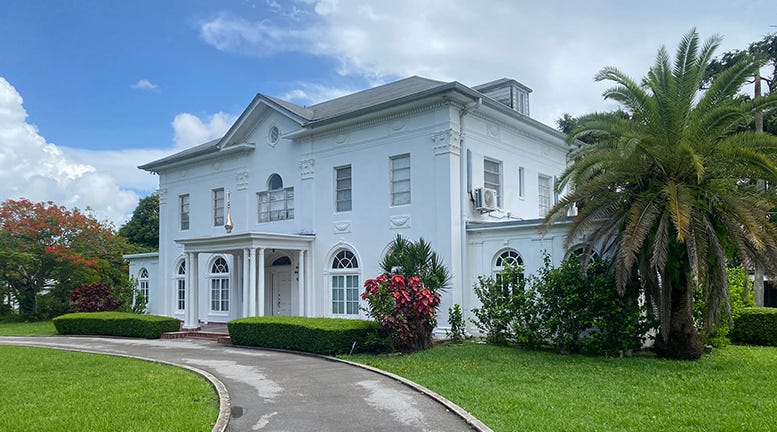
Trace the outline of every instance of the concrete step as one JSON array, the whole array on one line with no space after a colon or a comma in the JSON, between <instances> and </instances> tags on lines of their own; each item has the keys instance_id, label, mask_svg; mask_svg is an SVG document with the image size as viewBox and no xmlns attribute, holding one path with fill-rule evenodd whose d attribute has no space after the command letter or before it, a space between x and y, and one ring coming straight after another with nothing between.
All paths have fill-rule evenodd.
<instances>
[{"instance_id":1,"label":"concrete step","mask_svg":"<svg viewBox=\"0 0 777 432\"><path fill-rule=\"evenodd\" d=\"M180 331L176 332L166 332L161 334L160 339L178 339L183 338L200 339L218 341L223 338L229 339L228 334L218 332L196 331Z\"/></svg>"}]
</instances>

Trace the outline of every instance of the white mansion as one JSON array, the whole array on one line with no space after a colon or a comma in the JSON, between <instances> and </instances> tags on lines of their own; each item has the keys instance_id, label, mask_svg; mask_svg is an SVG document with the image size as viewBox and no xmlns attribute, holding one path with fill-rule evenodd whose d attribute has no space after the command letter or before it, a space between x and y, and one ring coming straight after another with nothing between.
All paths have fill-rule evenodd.
<instances>
[{"instance_id":1,"label":"white mansion","mask_svg":"<svg viewBox=\"0 0 777 432\"><path fill-rule=\"evenodd\" d=\"M149 312L183 319L185 328L196 328L200 322L223 322L244 316L281 315L364 317L360 297L363 281L381 273L378 263L397 233L413 241L423 236L443 258L453 277L440 309L439 324L446 326L448 307L458 302L466 313L477 303L472 287L478 276L497 272L505 261L521 260L529 273L541 267L545 250L556 264L565 256L563 225L540 234L541 219L558 198L553 189L554 177L564 169L569 148L561 133L529 117L529 88L513 80L503 79L473 87L412 77L307 107L258 94L223 137L139 167L159 175L160 213L159 253L129 255L130 273L149 295Z\"/></svg>"}]
</instances>

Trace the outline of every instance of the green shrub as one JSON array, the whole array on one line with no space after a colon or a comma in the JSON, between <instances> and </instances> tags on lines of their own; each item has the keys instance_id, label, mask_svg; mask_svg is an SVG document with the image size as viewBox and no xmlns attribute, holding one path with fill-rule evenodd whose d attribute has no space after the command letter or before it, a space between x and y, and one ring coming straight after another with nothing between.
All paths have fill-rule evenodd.
<instances>
[{"instance_id":1,"label":"green shrub","mask_svg":"<svg viewBox=\"0 0 777 432\"><path fill-rule=\"evenodd\" d=\"M448 321L450 326L450 330L447 333L451 341L455 343L460 343L466 338L465 328L465 324L460 306L459 304L454 304L454 306L448 309L449 317Z\"/></svg>"},{"instance_id":2,"label":"green shrub","mask_svg":"<svg viewBox=\"0 0 777 432\"><path fill-rule=\"evenodd\" d=\"M773 308L752 307L742 309L734 318L734 325L730 333L731 339L735 342L756 345L773 346L777 346L777 309Z\"/></svg>"},{"instance_id":3,"label":"green shrub","mask_svg":"<svg viewBox=\"0 0 777 432\"><path fill-rule=\"evenodd\" d=\"M721 304L721 321L719 325L713 329L711 333L706 329L704 321L706 306L704 299L704 294L699 288L694 291L694 318L698 330L704 343L717 347L726 346L730 341L730 327L725 304ZM746 285L749 283L745 269L741 267L733 267L727 269L727 275L729 290L729 298L731 317L733 319L741 313L745 308L754 307L755 305L752 295L752 291L748 290Z\"/></svg>"},{"instance_id":4,"label":"green shrub","mask_svg":"<svg viewBox=\"0 0 777 432\"><path fill-rule=\"evenodd\" d=\"M180 330L180 321L174 318L152 315L143 315L121 312L88 312L67 314L57 317L53 320L55 327L60 334L92 335L103 335L133 337L152 339L159 338L162 332L171 332Z\"/></svg>"},{"instance_id":5,"label":"green shrub","mask_svg":"<svg viewBox=\"0 0 777 432\"><path fill-rule=\"evenodd\" d=\"M378 323L364 320L329 318L283 317L250 317L229 321L228 328L232 344L309 352L330 355L350 352L354 342L356 342L354 352L386 352L390 346L390 342L382 333Z\"/></svg>"}]
</instances>

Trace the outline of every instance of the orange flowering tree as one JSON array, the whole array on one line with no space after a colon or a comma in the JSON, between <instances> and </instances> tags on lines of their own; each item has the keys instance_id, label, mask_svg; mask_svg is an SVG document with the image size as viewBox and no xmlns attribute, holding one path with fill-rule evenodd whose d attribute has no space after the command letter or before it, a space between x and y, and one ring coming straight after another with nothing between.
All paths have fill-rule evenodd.
<instances>
[{"instance_id":1,"label":"orange flowering tree","mask_svg":"<svg viewBox=\"0 0 777 432\"><path fill-rule=\"evenodd\" d=\"M125 241L116 235L111 224L99 221L90 215L48 202L34 203L26 199L10 200L0 203L0 286L5 286L7 301L18 304L20 315L29 318L46 318L66 311L69 294L73 289L87 283L102 282L113 288L128 286L127 268L122 257ZM39 308L44 291L47 297L45 311Z\"/></svg>"}]
</instances>

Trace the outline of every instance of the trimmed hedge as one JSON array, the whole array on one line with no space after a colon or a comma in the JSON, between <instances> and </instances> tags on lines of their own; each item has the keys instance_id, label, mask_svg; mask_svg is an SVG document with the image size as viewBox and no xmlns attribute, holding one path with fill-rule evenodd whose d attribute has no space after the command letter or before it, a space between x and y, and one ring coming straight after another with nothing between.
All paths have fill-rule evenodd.
<instances>
[{"instance_id":1,"label":"trimmed hedge","mask_svg":"<svg viewBox=\"0 0 777 432\"><path fill-rule=\"evenodd\" d=\"M104 335L156 339L160 337L161 333L179 331L181 322L175 318L152 315L144 315L121 312L85 312L83 313L74 313L62 315L53 319L54 325L59 334L90 335Z\"/></svg>"},{"instance_id":2,"label":"trimmed hedge","mask_svg":"<svg viewBox=\"0 0 777 432\"><path fill-rule=\"evenodd\" d=\"M390 343L376 322L363 320L330 318L285 317L251 317L234 320L227 323L232 344L301 351L329 355L349 353L352 346L356 341L354 352L384 352L389 350Z\"/></svg>"},{"instance_id":3,"label":"trimmed hedge","mask_svg":"<svg viewBox=\"0 0 777 432\"><path fill-rule=\"evenodd\" d=\"M773 346L777 346L777 308L752 307L742 309L737 315L733 317L734 322L734 326L730 333L731 339L735 342L756 345Z\"/></svg>"}]
</instances>

